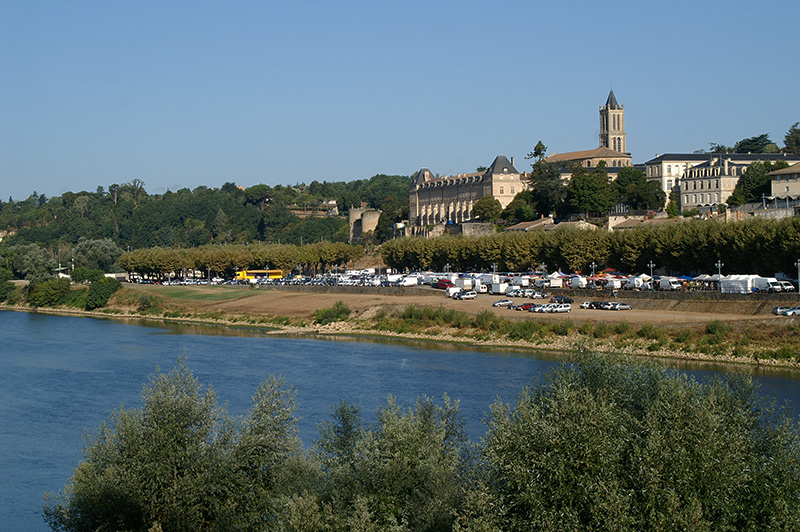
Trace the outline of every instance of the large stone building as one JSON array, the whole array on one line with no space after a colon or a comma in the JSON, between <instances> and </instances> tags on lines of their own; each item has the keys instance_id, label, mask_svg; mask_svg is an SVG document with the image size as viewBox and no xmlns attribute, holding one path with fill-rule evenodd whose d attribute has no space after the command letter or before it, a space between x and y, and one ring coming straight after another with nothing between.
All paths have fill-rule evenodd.
<instances>
[{"instance_id":1,"label":"large stone building","mask_svg":"<svg viewBox=\"0 0 800 532\"><path fill-rule=\"evenodd\" d=\"M511 202L516 194L526 189L529 174L519 172L514 166L514 162L503 155L498 155L487 170L441 177L435 175L427 168L422 168L413 179L409 199L409 234L428 234L431 228L440 224L469 222L475 219L473 209L475 202L485 196L494 196L504 208ZM595 168L602 160L606 165L610 177L615 177L621 167L631 166L631 154L626 152L625 113L624 106L619 104L612 90L609 94L605 105L600 108L600 146L596 149L563 153L556 153L547 157L546 161L559 164L563 167L562 176L566 181L570 176L569 168L575 161L588 168Z\"/></svg>"},{"instance_id":2,"label":"large stone building","mask_svg":"<svg viewBox=\"0 0 800 532\"><path fill-rule=\"evenodd\" d=\"M615 178L621 168L633 165L631 155L626 151L625 112L624 105L619 104L612 89L604 106L600 107L600 124L599 147L594 149L561 153L553 153L545 158L546 162L559 164L563 167L562 175L566 180L572 175L568 168L577 162L587 168L596 168L602 160L605 164L610 177Z\"/></svg>"},{"instance_id":3,"label":"large stone building","mask_svg":"<svg viewBox=\"0 0 800 532\"><path fill-rule=\"evenodd\" d=\"M499 200L504 209L512 201L515 195L527 187L528 174L519 172L514 166L513 161L502 155L498 155L486 171L439 177L432 174L428 168L423 168L417 172L412 182L409 200L409 233L420 234L426 232L429 226L448 223L461 223L473 220L475 216L473 210L475 202L485 196L492 196Z\"/></svg>"}]
</instances>

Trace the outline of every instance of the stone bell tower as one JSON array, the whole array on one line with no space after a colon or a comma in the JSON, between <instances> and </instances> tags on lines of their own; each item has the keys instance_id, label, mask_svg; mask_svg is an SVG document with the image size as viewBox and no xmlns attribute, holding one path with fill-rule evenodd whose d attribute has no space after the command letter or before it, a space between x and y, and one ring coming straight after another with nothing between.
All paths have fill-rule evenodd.
<instances>
[{"instance_id":1,"label":"stone bell tower","mask_svg":"<svg viewBox=\"0 0 800 532\"><path fill-rule=\"evenodd\" d=\"M612 89L604 106L600 108L600 147L606 147L622 153L627 153L626 144L624 105L619 105Z\"/></svg>"}]
</instances>

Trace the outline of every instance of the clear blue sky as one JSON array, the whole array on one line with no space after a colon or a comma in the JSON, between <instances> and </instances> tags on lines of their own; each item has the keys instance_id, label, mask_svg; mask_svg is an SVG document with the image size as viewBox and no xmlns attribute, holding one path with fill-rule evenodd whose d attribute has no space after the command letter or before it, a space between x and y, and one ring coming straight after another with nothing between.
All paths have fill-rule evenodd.
<instances>
[{"instance_id":1,"label":"clear blue sky","mask_svg":"<svg viewBox=\"0 0 800 532\"><path fill-rule=\"evenodd\" d=\"M379 173L410 175L423 166L442 174L472 171L500 154L515 157L518 170L530 169L523 157L541 139L551 153L595 148L598 144L599 110L611 87L626 110L628 148L635 162L645 162L657 153L694 151L714 142L730 145L745 137L766 133L781 147L786 130L800 119L800 85L797 64L799 1L779 0L765 4L735 1L652 2L412 1L112 1L0 0L0 198L24 199L34 191L50 196L142 179L150 193L202 185L217 187L230 180L242 186L364 179Z\"/></svg>"}]
</instances>

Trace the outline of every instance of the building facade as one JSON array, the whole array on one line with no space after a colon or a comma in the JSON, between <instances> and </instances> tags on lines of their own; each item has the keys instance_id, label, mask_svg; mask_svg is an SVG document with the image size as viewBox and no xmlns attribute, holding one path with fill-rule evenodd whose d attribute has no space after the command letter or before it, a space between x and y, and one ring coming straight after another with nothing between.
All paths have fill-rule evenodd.
<instances>
[{"instance_id":1,"label":"building facade","mask_svg":"<svg viewBox=\"0 0 800 532\"><path fill-rule=\"evenodd\" d=\"M741 176L753 162L766 161L773 162L784 160L791 163L800 161L800 157L794 155L780 154L705 154L706 160L687 169L679 184L681 212L695 208L703 211L714 211L722 203L726 203L728 198L733 192Z\"/></svg>"},{"instance_id":2,"label":"building facade","mask_svg":"<svg viewBox=\"0 0 800 532\"><path fill-rule=\"evenodd\" d=\"M771 194L773 198L790 199L796 199L800 198L800 163L796 163L786 168L770 172L769 175L771 179Z\"/></svg>"},{"instance_id":3,"label":"building facade","mask_svg":"<svg viewBox=\"0 0 800 532\"><path fill-rule=\"evenodd\" d=\"M517 171L512 160L503 155L498 155L486 171L437 177L427 168L420 169L413 179L409 199L409 234L423 234L429 226L449 223L461 223L475 219L473 208L475 203L484 196L494 196L504 208L511 202L516 194L526 189L529 174Z\"/></svg>"}]
</instances>

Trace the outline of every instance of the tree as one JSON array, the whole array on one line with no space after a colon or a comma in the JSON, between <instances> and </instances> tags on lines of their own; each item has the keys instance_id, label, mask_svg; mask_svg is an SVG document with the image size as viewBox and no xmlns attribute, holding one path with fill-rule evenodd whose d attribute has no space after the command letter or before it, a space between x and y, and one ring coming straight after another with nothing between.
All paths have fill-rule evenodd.
<instances>
[{"instance_id":1,"label":"tree","mask_svg":"<svg viewBox=\"0 0 800 532\"><path fill-rule=\"evenodd\" d=\"M800 155L800 122L795 122L788 130L784 138L784 142L785 146L784 151L791 154Z\"/></svg>"},{"instance_id":2,"label":"tree","mask_svg":"<svg viewBox=\"0 0 800 532\"><path fill-rule=\"evenodd\" d=\"M494 403L484 450L489 473L468 498L483 500L483 512L475 512L483 521L501 522L501 530L693 530L796 529L800 524L800 456L796 422L758 399L751 378L739 375L705 384L655 365L636 365L625 361L583 357L550 373L542 386L525 389L513 405Z\"/></svg>"},{"instance_id":3,"label":"tree","mask_svg":"<svg viewBox=\"0 0 800 532\"><path fill-rule=\"evenodd\" d=\"M751 163L741 176L738 181L733 193L726 203L733 205L739 205L752 202L760 201L763 195L769 195L771 191L771 179L767 174L774 170L787 167L789 165L784 161L780 160L773 163L768 161L762 162L758 161Z\"/></svg>"},{"instance_id":4,"label":"tree","mask_svg":"<svg viewBox=\"0 0 800 532\"><path fill-rule=\"evenodd\" d=\"M604 163L602 161L595 170L590 172L579 163L574 163L571 168L572 174L568 188L568 202L576 211L585 213L588 217L588 213L607 213L615 204L616 196L608 178Z\"/></svg>"},{"instance_id":5,"label":"tree","mask_svg":"<svg viewBox=\"0 0 800 532\"><path fill-rule=\"evenodd\" d=\"M535 158L537 162L542 160L545 156L547 149L547 147L543 144L541 140L539 140L534 148L532 152L528 153L525 158L528 159L533 159Z\"/></svg>"},{"instance_id":6,"label":"tree","mask_svg":"<svg viewBox=\"0 0 800 532\"><path fill-rule=\"evenodd\" d=\"M561 169L559 165L554 163L549 163L542 159L532 164L532 172L529 180L530 190L533 196L533 203L530 204L535 208L536 212L545 215L550 214L554 214L562 208L566 199L567 190L561 177Z\"/></svg>"},{"instance_id":7,"label":"tree","mask_svg":"<svg viewBox=\"0 0 800 532\"><path fill-rule=\"evenodd\" d=\"M634 209L660 210L663 208L666 198L666 194L657 181L647 181L645 173L633 167L625 167L620 170L617 178L614 183L618 195L620 199Z\"/></svg>"},{"instance_id":8,"label":"tree","mask_svg":"<svg viewBox=\"0 0 800 532\"><path fill-rule=\"evenodd\" d=\"M498 200L492 196L485 196L476 201L473 208L475 216L484 222L496 222L500 217L503 210L502 205L499 200Z\"/></svg>"},{"instance_id":9,"label":"tree","mask_svg":"<svg viewBox=\"0 0 800 532\"><path fill-rule=\"evenodd\" d=\"M768 132L760 135L743 139L736 143L733 149L733 153L765 153L765 149L773 142L769 138Z\"/></svg>"},{"instance_id":10,"label":"tree","mask_svg":"<svg viewBox=\"0 0 800 532\"><path fill-rule=\"evenodd\" d=\"M56 494L47 494L44 510L45 519L53 530L72 531L97 530L162 530L187 531L208 530L262 530L276 511L276 501L282 491L292 489L290 472L300 471L291 464L300 451L296 428L294 392L284 387L282 381L271 377L258 388L251 412L242 420L234 420L219 406L213 388L200 386L182 358L169 374L157 372L143 388L141 408L132 410L121 408L87 440L84 456L64 490Z\"/></svg>"}]
</instances>

